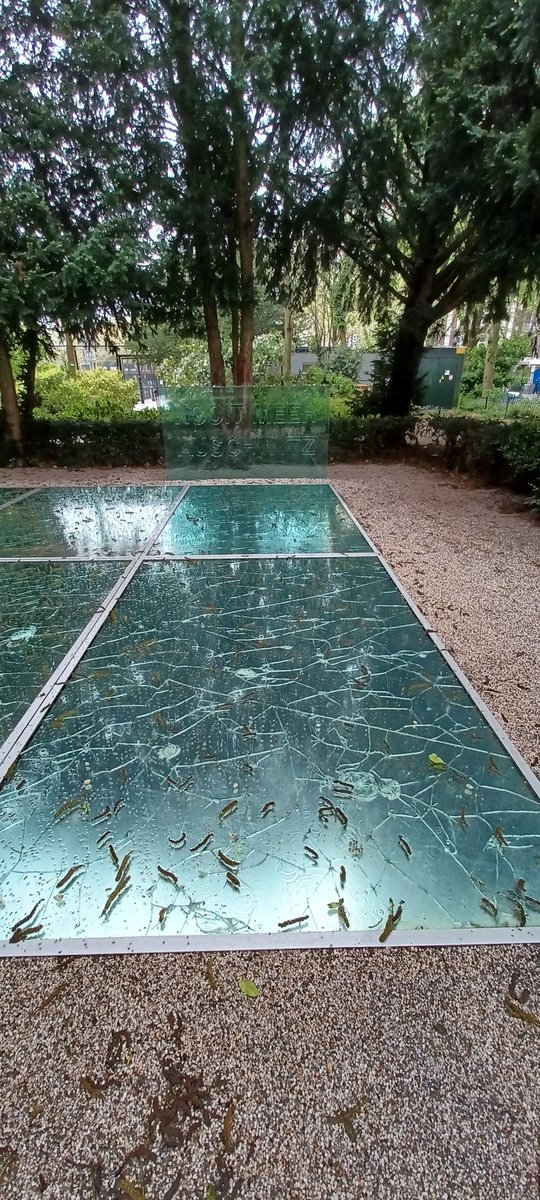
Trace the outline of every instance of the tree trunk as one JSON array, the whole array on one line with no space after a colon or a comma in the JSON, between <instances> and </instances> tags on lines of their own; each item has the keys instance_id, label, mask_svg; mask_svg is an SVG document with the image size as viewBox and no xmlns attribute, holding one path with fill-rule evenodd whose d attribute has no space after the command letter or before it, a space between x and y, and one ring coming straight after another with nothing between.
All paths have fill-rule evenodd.
<instances>
[{"instance_id":1,"label":"tree trunk","mask_svg":"<svg viewBox=\"0 0 540 1200\"><path fill-rule=\"evenodd\" d=\"M230 98L233 132L233 149L236 208L238 224L238 243L240 270L240 319L238 363L239 383L243 386L251 386L253 381L254 304L254 253L247 121L244 95L241 81L245 48L242 0L230 0L230 47L232 80L230 90Z\"/></svg>"},{"instance_id":2,"label":"tree trunk","mask_svg":"<svg viewBox=\"0 0 540 1200\"><path fill-rule=\"evenodd\" d=\"M463 345L467 348L471 348L477 344L480 330L481 319L482 313L481 306L472 304L466 305L463 329Z\"/></svg>"},{"instance_id":3,"label":"tree trunk","mask_svg":"<svg viewBox=\"0 0 540 1200\"><path fill-rule=\"evenodd\" d=\"M348 346L347 345L347 332L345 328L342 328L339 332L339 344L344 347Z\"/></svg>"},{"instance_id":4,"label":"tree trunk","mask_svg":"<svg viewBox=\"0 0 540 1200\"><path fill-rule=\"evenodd\" d=\"M239 376L239 315L237 305L233 304L231 310L231 330L232 352L232 375L233 385L238 385L240 381Z\"/></svg>"},{"instance_id":5,"label":"tree trunk","mask_svg":"<svg viewBox=\"0 0 540 1200\"><path fill-rule=\"evenodd\" d=\"M448 347L453 347L457 325L457 310L455 309L448 315L444 338L444 345Z\"/></svg>"},{"instance_id":6,"label":"tree trunk","mask_svg":"<svg viewBox=\"0 0 540 1200\"><path fill-rule=\"evenodd\" d=\"M292 319L292 311L290 307L286 306L284 310L283 372L283 376L288 379L291 375L292 369L293 322Z\"/></svg>"},{"instance_id":7,"label":"tree trunk","mask_svg":"<svg viewBox=\"0 0 540 1200\"><path fill-rule=\"evenodd\" d=\"M20 460L23 456L23 441L21 415L18 406L16 389L8 345L4 334L0 331L0 393L4 415L5 429L5 442L13 444Z\"/></svg>"},{"instance_id":8,"label":"tree trunk","mask_svg":"<svg viewBox=\"0 0 540 1200\"><path fill-rule=\"evenodd\" d=\"M226 383L225 366L223 356L218 314L217 303L214 296L206 294L202 297L210 370L211 385L217 387L224 387Z\"/></svg>"},{"instance_id":9,"label":"tree trunk","mask_svg":"<svg viewBox=\"0 0 540 1200\"><path fill-rule=\"evenodd\" d=\"M514 311L512 319L511 332L511 337L515 337L521 335L523 331L523 327L525 316L525 309L518 299L515 303Z\"/></svg>"},{"instance_id":10,"label":"tree trunk","mask_svg":"<svg viewBox=\"0 0 540 1200\"><path fill-rule=\"evenodd\" d=\"M224 387L226 379L218 314L215 281L215 271L209 242L212 220L206 167L208 152L207 138L200 131L205 129L204 110L201 105L199 81L193 64L193 53L190 0L178 0L164 4L169 17L171 51L176 63L176 80L171 81L170 98L177 117L178 135L183 148L189 212L189 229L193 242L197 283L204 316L212 386Z\"/></svg>"},{"instance_id":11,"label":"tree trunk","mask_svg":"<svg viewBox=\"0 0 540 1200\"><path fill-rule=\"evenodd\" d=\"M78 370L78 360L72 335L66 331L64 335L65 339L65 345L68 370L69 374L75 376Z\"/></svg>"},{"instance_id":12,"label":"tree trunk","mask_svg":"<svg viewBox=\"0 0 540 1200\"><path fill-rule=\"evenodd\" d=\"M411 305L405 307L399 322L391 361L390 374L381 405L381 416L405 416L409 411L414 399L419 366L426 336L431 323L428 306L424 305Z\"/></svg>"},{"instance_id":13,"label":"tree trunk","mask_svg":"<svg viewBox=\"0 0 540 1200\"><path fill-rule=\"evenodd\" d=\"M24 402L23 406L24 418L26 422L31 422L36 404L35 387L36 372L39 343L37 330L29 328L24 335L23 344L26 354L26 359L23 376L24 394Z\"/></svg>"},{"instance_id":14,"label":"tree trunk","mask_svg":"<svg viewBox=\"0 0 540 1200\"><path fill-rule=\"evenodd\" d=\"M484 372L482 387L482 397L486 396L493 386L495 368L496 364L498 349L500 330L500 320L491 322L486 350Z\"/></svg>"}]
</instances>

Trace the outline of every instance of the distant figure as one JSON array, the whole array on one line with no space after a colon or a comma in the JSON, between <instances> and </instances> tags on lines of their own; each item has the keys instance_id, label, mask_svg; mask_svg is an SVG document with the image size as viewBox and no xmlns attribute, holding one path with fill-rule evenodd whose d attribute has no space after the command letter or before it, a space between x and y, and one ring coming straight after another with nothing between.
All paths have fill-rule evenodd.
<instances>
[{"instance_id":1,"label":"distant figure","mask_svg":"<svg viewBox=\"0 0 540 1200\"><path fill-rule=\"evenodd\" d=\"M536 358L538 355L538 334L535 334L531 342L531 349L530 353L532 358Z\"/></svg>"},{"instance_id":2,"label":"distant figure","mask_svg":"<svg viewBox=\"0 0 540 1200\"><path fill-rule=\"evenodd\" d=\"M540 395L540 367L536 367L533 373L532 379L533 389L533 395Z\"/></svg>"}]
</instances>

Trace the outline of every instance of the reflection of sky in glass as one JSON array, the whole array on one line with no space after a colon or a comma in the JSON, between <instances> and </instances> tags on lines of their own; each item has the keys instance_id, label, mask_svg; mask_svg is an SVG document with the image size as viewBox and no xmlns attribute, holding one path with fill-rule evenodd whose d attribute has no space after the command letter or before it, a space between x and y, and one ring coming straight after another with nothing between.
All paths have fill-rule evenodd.
<instances>
[{"instance_id":1,"label":"reflection of sky in glass","mask_svg":"<svg viewBox=\"0 0 540 1200\"><path fill-rule=\"evenodd\" d=\"M139 550L178 492L174 488L104 487L100 488L84 488L48 489L4 510L0 522L0 556L45 556L128 555Z\"/></svg>"},{"instance_id":2,"label":"reflection of sky in glass","mask_svg":"<svg viewBox=\"0 0 540 1200\"><path fill-rule=\"evenodd\" d=\"M400 929L508 928L521 922L539 925L540 871L540 808L538 799L411 612L377 558L334 560L154 563L141 568L18 763L14 778L0 791L2 935L40 899L39 919L47 937L274 931L280 922L307 914L306 931L338 929L340 896L351 930L383 929L390 899L405 902ZM129 885L107 915L101 913L117 877L109 846L120 861L129 853ZM56 886L73 865L81 867L68 887Z\"/></svg>"},{"instance_id":3,"label":"reflection of sky in glass","mask_svg":"<svg viewBox=\"0 0 540 1200\"><path fill-rule=\"evenodd\" d=\"M152 549L152 554L253 553L353 551L369 551L370 548L328 485L277 485L268 485L191 487Z\"/></svg>"}]
</instances>

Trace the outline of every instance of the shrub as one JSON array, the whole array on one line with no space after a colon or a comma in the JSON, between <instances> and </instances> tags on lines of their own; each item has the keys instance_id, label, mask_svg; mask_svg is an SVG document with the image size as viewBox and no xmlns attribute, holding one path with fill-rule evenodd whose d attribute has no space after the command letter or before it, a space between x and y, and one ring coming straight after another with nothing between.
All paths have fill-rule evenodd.
<instances>
[{"instance_id":1,"label":"shrub","mask_svg":"<svg viewBox=\"0 0 540 1200\"><path fill-rule=\"evenodd\" d=\"M134 382L127 382L119 372L100 369L79 372L71 376L65 368L52 363L43 363L38 365L36 373L36 393L38 401L35 415L38 420L55 418L76 420L103 421L130 417L140 397Z\"/></svg>"},{"instance_id":2,"label":"shrub","mask_svg":"<svg viewBox=\"0 0 540 1200\"><path fill-rule=\"evenodd\" d=\"M499 344L494 375L494 386L493 390L498 398L502 393L503 389L515 380L515 369L520 360L529 353L529 340L525 337L521 336L516 338L502 339ZM468 349L466 353L460 390L460 405L473 400L480 400L482 391L486 349L485 345L478 345Z\"/></svg>"},{"instance_id":3,"label":"shrub","mask_svg":"<svg viewBox=\"0 0 540 1200\"><path fill-rule=\"evenodd\" d=\"M533 494L540 494L540 416L528 415L523 417L511 418L503 450L505 459L512 469L515 486L533 490ZM533 500L533 504L537 505L537 500Z\"/></svg>"},{"instance_id":4,"label":"shrub","mask_svg":"<svg viewBox=\"0 0 540 1200\"><path fill-rule=\"evenodd\" d=\"M393 456L402 452L404 447L416 444L416 433L417 415L412 413L405 417L376 417L356 415L332 417L330 421L329 436L329 456L331 461L340 461L351 459Z\"/></svg>"},{"instance_id":5,"label":"shrub","mask_svg":"<svg viewBox=\"0 0 540 1200\"><path fill-rule=\"evenodd\" d=\"M503 453L503 447L508 431L507 423L502 419L487 417L456 414L432 414L427 420L427 426L435 436L436 444L440 447L442 460L448 469L476 475L483 481L493 483L502 482L506 476L505 460Z\"/></svg>"},{"instance_id":6,"label":"shrub","mask_svg":"<svg viewBox=\"0 0 540 1200\"><path fill-rule=\"evenodd\" d=\"M166 385L180 387L205 386L210 384L209 363L206 342L201 339L193 338L178 339L174 354L164 359L161 364L159 373L160 377Z\"/></svg>"},{"instance_id":7,"label":"shrub","mask_svg":"<svg viewBox=\"0 0 540 1200\"><path fill-rule=\"evenodd\" d=\"M297 385L304 385L319 386L329 390L331 411L333 415L348 415L350 407L356 396L356 388L351 378L345 375L321 366L313 366L304 371L296 379Z\"/></svg>"},{"instance_id":8,"label":"shrub","mask_svg":"<svg viewBox=\"0 0 540 1200\"><path fill-rule=\"evenodd\" d=\"M167 386L186 387L210 387L209 361L206 341L195 338L178 339L174 355L167 358L162 362L159 373L162 380ZM271 372L279 372L283 349L283 338L279 332L271 332L255 336L253 348L253 375L255 383L263 382ZM222 340L224 357L229 384L232 380L232 354L230 338L224 336Z\"/></svg>"},{"instance_id":9,"label":"shrub","mask_svg":"<svg viewBox=\"0 0 540 1200\"><path fill-rule=\"evenodd\" d=\"M334 374L347 377L354 383L356 383L363 356L362 351L346 346L338 346L321 352L319 357L321 366L326 370Z\"/></svg>"}]
</instances>

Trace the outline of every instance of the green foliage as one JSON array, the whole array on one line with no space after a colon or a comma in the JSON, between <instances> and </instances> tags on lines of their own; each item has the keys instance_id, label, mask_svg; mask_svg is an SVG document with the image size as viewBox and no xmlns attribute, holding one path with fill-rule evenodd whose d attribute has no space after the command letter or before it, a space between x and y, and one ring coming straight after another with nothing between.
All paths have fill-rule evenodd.
<instances>
[{"instance_id":1,"label":"green foliage","mask_svg":"<svg viewBox=\"0 0 540 1200\"><path fill-rule=\"evenodd\" d=\"M206 343L201 339L177 339L174 352L161 363L160 376L167 386L186 387L198 387L210 385L210 375L208 353ZM254 383L262 382L279 368L283 343L281 334L277 332L258 335L254 340L253 351L253 371ZM228 380L232 381L232 351L230 341L222 340Z\"/></svg>"},{"instance_id":2,"label":"green foliage","mask_svg":"<svg viewBox=\"0 0 540 1200\"><path fill-rule=\"evenodd\" d=\"M477 477L483 481L494 484L507 481L508 473L506 469L503 448L507 438L509 425L504 419L486 415L432 414L426 419L427 428L434 434L445 468L452 470L456 469Z\"/></svg>"},{"instance_id":3,"label":"green foliage","mask_svg":"<svg viewBox=\"0 0 540 1200\"><path fill-rule=\"evenodd\" d=\"M363 356L363 352L346 346L337 346L321 353L320 357L321 365L327 370L336 374L347 377L354 382L356 382Z\"/></svg>"},{"instance_id":4,"label":"green foliage","mask_svg":"<svg viewBox=\"0 0 540 1200\"><path fill-rule=\"evenodd\" d=\"M255 336L253 350L253 376L255 384L262 383L279 368L283 352L283 340L281 332L275 331Z\"/></svg>"},{"instance_id":5,"label":"green foliage","mask_svg":"<svg viewBox=\"0 0 540 1200\"><path fill-rule=\"evenodd\" d=\"M100 369L81 371L72 377L63 367L50 363L38 364L36 375L36 388L39 406L35 414L41 421L52 418L94 421L109 421L132 416L134 407L140 398L135 383L125 381L119 372Z\"/></svg>"},{"instance_id":6,"label":"green foliage","mask_svg":"<svg viewBox=\"0 0 540 1200\"><path fill-rule=\"evenodd\" d=\"M379 8L374 22L361 6L339 6L335 34L349 45L330 89L323 95L332 146L327 152L327 169L314 174L303 244L308 267L317 261L322 244L329 260L333 252L345 250L360 271L359 308L367 318L387 309L390 301L397 303L399 326L384 398L386 411L401 412L413 403L417 361L429 328L457 306L487 301L489 315L501 315L505 299L521 279L537 277L540 263L540 194L537 183L540 166L538 49L530 0L449 0L446 4L403 5L400 17L392 6ZM317 74L308 59L306 74Z\"/></svg>"},{"instance_id":7,"label":"green foliage","mask_svg":"<svg viewBox=\"0 0 540 1200\"><path fill-rule=\"evenodd\" d=\"M298 385L305 384L325 387L329 389L332 411L335 415L346 414L356 395L356 389L352 379L346 375L330 369L325 366L321 367L313 366L304 371L297 377Z\"/></svg>"},{"instance_id":8,"label":"green foliage","mask_svg":"<svg viewBox=\"0 0 540 1200\"><path fill-rule=\"evenodd\" d=\"M43 419L35 420L27 431L27 466L48 464L69 467L107 466L112 467L161 465L164 461L161 423L145 414L130 420L98 421ZM9 465L9 449L0 444L0 465ZM2 431L2 415L0 411L0 434Z\"/></svg>"},{"instance_id":9,"label":"green foliage","mask_svg":"<svg viewBox=\"0 0 540 1200\"><path fill-rule=\"evenodd\" d=\"M198 387L210 384L210 377L208 355L206 343L200 339L192 338L177 339L173 351L161 363L159 374L164 383L170 387Z\"/></svg>"},{"instance_id":10,"label":"green foliage","mask_svg":"<svg viewBox=\"0 0 540 1200\"><path fill-rule=\"evenodd\" d=\"M393 457L402 453L406 447L415 444L416 415L410 413L403 417L375 417L367 415L332 416L329 429L330 441L330 461L339 461Z\"/></svg>"},{"instance_id":11,"label":"green foliage","mask_svg":"<svg viewBox=\"0 0 540 1200\"><path fill-rule=\"evenodd\" d=\"M530 416L514 418L510 425L504 448L504 455L506 462L512 467L514 484L532 491L533 495L532 506L538 509L538 500L540 496L540 416Z\"/></svg>"},{"instance_id":12,"label":"green foliage","mask_svg":"<svg viewBox=\"0 0 540 1200\"><path fill-rule=\"evenodd\" d=\"M529 354L529 341L527 337L520 336L501 340L498 349L494 376L493 397L488 396L488 402L499 399L503 389L514 383L519 383L528 378L528 370L517 374L516 369L518 362ZM471 401L480 400L484 403L486 398L481 396L485 362L486 348L483 344L468 348L465 357L459 400L460 407L468 408Z\"/></svg>"}]
</instances>

